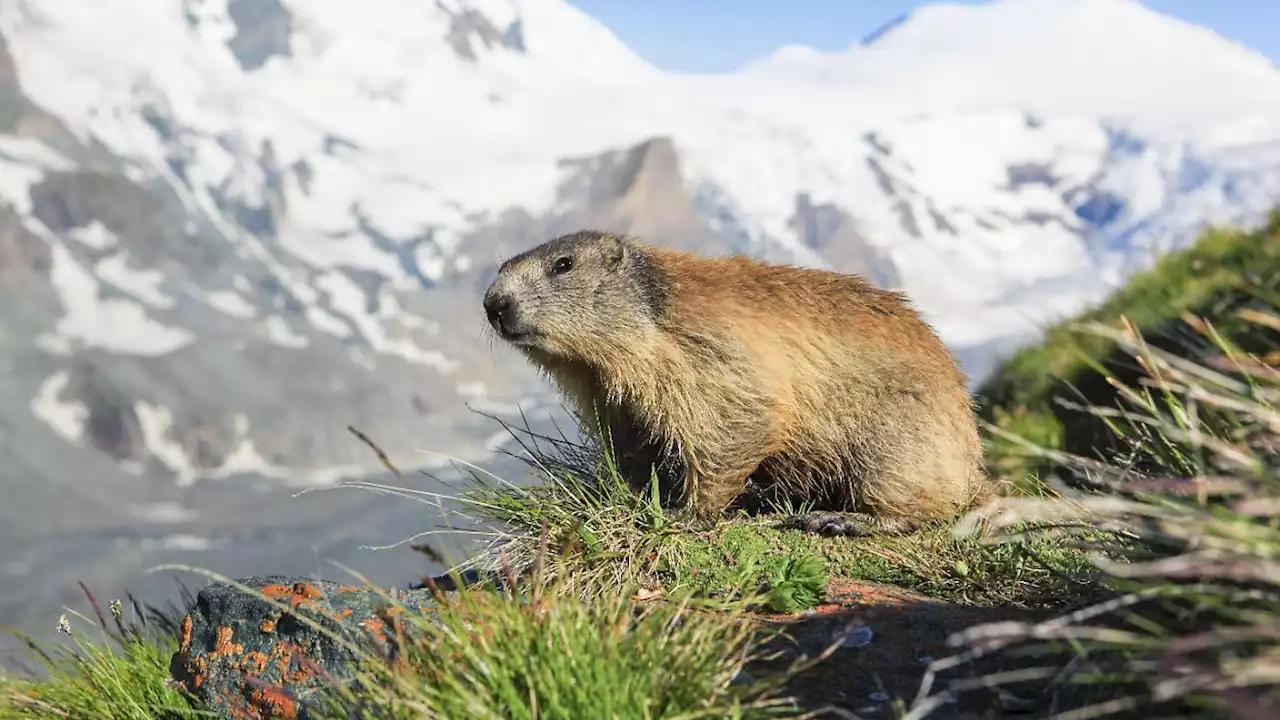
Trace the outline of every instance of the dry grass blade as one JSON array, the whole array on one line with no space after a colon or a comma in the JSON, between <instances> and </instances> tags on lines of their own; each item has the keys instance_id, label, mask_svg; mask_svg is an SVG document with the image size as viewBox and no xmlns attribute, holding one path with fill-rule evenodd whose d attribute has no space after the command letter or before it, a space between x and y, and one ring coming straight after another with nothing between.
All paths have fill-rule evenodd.
<instances>
[{"instance_id":1,"label":"dry grass blade","mask_svg":"<svg viewBox=\"0 0 1280 720\"><path fill-rule=\"evenodd\" d=\"M951 638L959 652L935 663L914 702L911 717L924 717L960 685L933 692L934 673L989 655L1034 651L1047 658L1057 653L1065 673L1048 688L1054 718L1090 718L1137 711L1181 713L1197 708L1248 718L1280 715L1280 468L1271 449L1280 446L1279 377L1258 357L1245 362L1223 340L1218 357L1232 359L1213 365L1148 345L1132 325L1116 328L1094 324L1086 328L1130 353L1146 373L1134 386L1109 378L1122 407L1078 407L1106 421L1117 437L1128 443L1143 470L1122 466L1099 472L1099 463L1056 450L1051 457L1072 473L1107 479L1064 498L1000 498L959 523L958 533L989 527L994 543L1024 536L1028 525L1057 530L1072 523L1117 531L1122 543L1095 544L1094 564L1120 585L1134 590L1120 598L1040 624L1012 623L979 626ZM1250 310L1240 315L1271 330L1280 329L1275 313ZM1192 319L1189 325L1218 340L1212 323ZM994 684L1016 682L1007 677L988 676Z\"/></svg>"}]
</instances>

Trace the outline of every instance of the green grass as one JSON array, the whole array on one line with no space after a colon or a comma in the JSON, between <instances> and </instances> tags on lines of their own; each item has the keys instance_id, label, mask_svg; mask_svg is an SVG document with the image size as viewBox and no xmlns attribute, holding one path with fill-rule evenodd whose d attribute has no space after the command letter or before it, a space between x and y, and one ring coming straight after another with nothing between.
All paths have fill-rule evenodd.
<instances>
[{"instance_id":1,"label":"green grass","mask_svg":"<svg viewBox=\"0 0 1280 720\"><path fill-rule=\"evenodd\" d=\"M805 666L796 663L769 677L743 673L748 663L764 657L757 649L778 631L748 620L744 613L762 602L748 588L731 601L636 602L636 588L619 588L587 600L542 577L534 577L520 592L467 589L426 618L405 614L416 627L405 647L404 667L367 666L345 701L335 703L332 718L352 717L351 707L358 706L372 718L568 719L589 717L632 718L759 718L796 715L798 710L777 695L787 677Z\"/></svg>"},{"instance_id":2,"label":"green grass","mask_svg":"<svg viewBox=\"0 0 1280 720\"><path fill-rule=\"evenodd\" d=\"M1023 677L987 678L987 684L1018 686L1018 681L1056 679L1049 687L1036 690L1065 717L1088 718L1135 712L1162 717L1218 717L1263 718L1280 716L1280 408L1280 362L1280 305L1249 304L1212 318L1185 318L1186 331L1201 337L1177 351L1155 347L1136 332L1095 325L1085 329L1133 359L1144 374L1132 381L1106 375L1118 398L1115 404L1084 409L1143 465L1103 466L1087 457L1053 456L1060 467L1090 481L1070 498L1006 498L983 511L1001 516L985 526L1004 533L1012 522L1021 529L1009 538L1025 543L1026 532L1042 531L1060 537L1088 532L1084 545L1097 553L1094 562L1122 592L1121 596L1041 623L970 628L959 641L962 654L936 662L935 670L963 665L981 656L1007 657ZM947 695L926 683L907 717L923 717ZM1228 324L1257 326L1235 334L1255 342L1253 353L1245 352L1219 329Z\"/></svg>"},{"instance_id":3,"label":"green grass","mask_svg":"<svg viewBox=\"0 0 1280 720\"><path fill-rule=\"evenodd\" d=\"M799 610L820 600L825 579L831 577L897 585L936 598L985 605L1057 607L1106 593L1080 550L1049 539L1034 538L1023 544L988 546L978 539L956 539L947 523L934 524L910 535L855 538L827 538L793 529L779 530L775 526L786 514L772 511L727 518L709 530L690 525L686 514L669 514L659 507L655 493L632 493L598 443L548 436L507 427L523 446L523 459L542 482L529 486L515 486L500 479L475 475L473 487L460 495L462 515L489 523L490 549L463 564L465 568L494 571L501 553L516 567L531 568L544 524L555 551L545 561L549 575L563 579L567 589L587 598L621 584L631 584L670 596L720 596L731 586L760 586L771 591L778 609Z\"/></svg>"},{"instance_id":4,"label":"green grass","mask_svg":"<svg viewBox=\"0 0 1280 720\"><path fill-rule=\"evenodd\" d=\"M59 632L68 641L49 647L24 636L34 662L48 671L43 677L32 679L6 677L0 671L0 719L21 718L78 718L104 720L181 720L209 716L192 709L183 692L169 685L169 660L178 647L177 632L171 616L131 603L132 618L127 620L125 607L117 601L110 605L111 621L99 614L96 623L82 616L60 617Z\"/></svg>"},{"instance_id":5,"label":"green grass","mask_svg":"<svg viewBox=\"0 0 1280 720\"><path fill-rule=\"evenodd\" d=\"M766 602L746 587L730 601L635 602L635 588L620 588L587 601L535 576L517 592L475 587L444 595L432 614L401 613L414 629L401 638L401 662L389 667L374 657L360 664L354 683L330 687L314 717L338 719L520 718L554 720L602 716L625 720L721 718L748 719L796 715L798 711L777 694L788 676L806 665L796 662L770 675L742 672L749 662L765 658L758 649L779 631L745 618L745 612ZM71 647L50 651L32 640L29 647L50 673L41 679L0 678L0 718L72 718L86 720L178 720L210 716L168 682L168 664L178 645L172 621L162 628L110 630L107 622L87 632L60 621L71 640Z\"/></svg>"},{"instance_id":6,"label":"green grass","mask_svg":"<svg viewBox=\"0 0 1280 720\"><path fill-rule=\"evenodd\" d=\"M1119 436L1089 407L1115 407L1116 383L1133 384L1143 375L1143 370L1112 335L1090 332L1083 326L1096 323L1114 328L1122 317L1153 346L1194 358L1218 351L1221 344L1243 353L1273 347L1274 332L1236 316L1236 309L1276 307L1280 291L1280 215L1279 211L1257 232L1211 229L1185 250L1164 256L1148 271L1134 275L1126 285L1092 310L1047 328L1042 342L1019 351L1000 365L977 391L982 419L1017 437L1040 447L1112 462L1145 462L1144 458L1122 457L1133 449L1124 437ZM1027 455L1022 444L997 434L989 438L987 454L992 469L1029 490L1058 462L1042 453ZM1188 316L1213 318L1219 337L1211 341L1182 320Z\"/></svg>"}]
</instances>

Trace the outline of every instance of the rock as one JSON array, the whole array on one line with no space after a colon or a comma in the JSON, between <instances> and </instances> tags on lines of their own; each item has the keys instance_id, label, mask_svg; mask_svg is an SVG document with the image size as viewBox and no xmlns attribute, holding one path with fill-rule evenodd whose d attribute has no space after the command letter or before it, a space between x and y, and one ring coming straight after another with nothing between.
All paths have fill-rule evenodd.
<instances>
[{"instance_id":1,"label":"rock","mask_svg":"<svg viewBox=\"0 0 1280 720\"><path fill-rule=\"evenodd\" d=\"M396 639L412 627L400 619L405 609L431 612L437 603L430 590L382 591L371 587L277 576L243 578L237 582L291 608L286 610L228 583L215 583L201 590L181 625L180 647L171 660L171 674L208 709L229 720L304 719L320 690L354 678L356 654L299 618L310 618L342 639L392 663L396 661L399 650Z\"/></svg>"}]
</instances>

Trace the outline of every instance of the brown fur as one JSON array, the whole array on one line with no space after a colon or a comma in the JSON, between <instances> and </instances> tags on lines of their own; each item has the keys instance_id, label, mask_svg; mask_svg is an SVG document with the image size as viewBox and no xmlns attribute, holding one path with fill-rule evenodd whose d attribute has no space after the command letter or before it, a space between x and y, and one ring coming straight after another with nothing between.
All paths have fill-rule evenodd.
<instances>
[{"instance_id":1,"label":"brown fur","mask_svg":"<svg viewBox=\"0 0 1280 720\"><path fill-rule=\"evenodd\" d=\"M484 301L492 326L556 382L592 432L608 431L627 477L642 487L656 462L705 520L717 516L746 491L749 478L765 492L859 518L883 532L909 531L925 520L954 516L987 492L971 398L955 359L902 295L876 288L857 276L763 263L742 256L711 258L656 247L605 233L579 232L546 243L504 262ZM809 530L842 532L830 512L798 523ZM573 265L558 275L552 268L566 257Z\"/></svg>"}]
</instances>

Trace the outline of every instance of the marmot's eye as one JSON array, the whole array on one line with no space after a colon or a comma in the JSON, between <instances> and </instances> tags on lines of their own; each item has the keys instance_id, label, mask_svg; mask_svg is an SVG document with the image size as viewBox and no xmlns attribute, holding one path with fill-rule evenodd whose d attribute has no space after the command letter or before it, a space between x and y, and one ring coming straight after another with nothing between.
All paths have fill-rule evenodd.
<instances>
[{"instance_id":1,"label":"marmot's eye","mask_svg":"<svg viewBox=\"0 0 1280 720\"><path fill-rule=\"evenodd\" d=\"M573 261L571 257L563 256L554 261L552 268L553 274L558 275L566 273L572 269L573 265Z\"/></svg>"}]
</instances>

